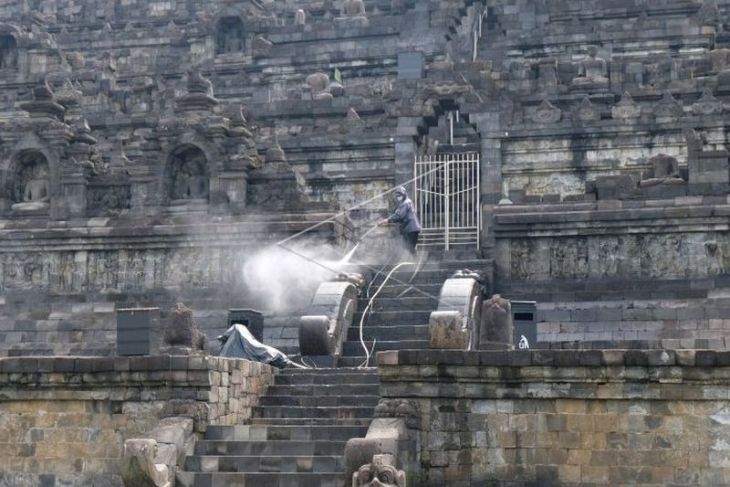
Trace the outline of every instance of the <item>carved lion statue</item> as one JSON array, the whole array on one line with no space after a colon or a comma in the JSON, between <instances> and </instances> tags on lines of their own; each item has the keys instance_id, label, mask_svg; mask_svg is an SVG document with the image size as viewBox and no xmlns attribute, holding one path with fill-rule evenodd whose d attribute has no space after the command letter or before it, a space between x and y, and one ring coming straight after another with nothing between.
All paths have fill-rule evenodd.
<instances>
[{"instance_id":1,"label":"carved lion statue","mask_svg":"<svg viewBox=\"0 0 730 487\"><path fill-rule=\"evenodd\" d=\"M390 454L381 454L379 455L374 455L371 463L364 465L356 472L353 475L352 487L406 487L406 479L405 472L398 470L395 466L395 458Z\"/></svg>"},{"instance_id":2,"label":"carved lion statue","mask_svg":"<svg viewBox=\"0 0 730 487\"><path fill-rule=\"evenodd\" d=\"M193 311L182 303L177 303L170 317L163 324L163 332L164 346L181 346L203 351L206 349L207 340L205 335L199 331L193 320Z\"/></svg>"},{"instance_id":3,"label":"carved lion statue","mask_svg":"<svg viewBox=\"0 0 730 487\"><path fill-rule=\"evenodd\" d=\"M120 471L123 482L126 487L171 487L168 468L165 464L155 464L155 458L157 451L157 442L152 439L130 439L125 441L124 448L124 452Z\"/></svg>"}]
</instances>

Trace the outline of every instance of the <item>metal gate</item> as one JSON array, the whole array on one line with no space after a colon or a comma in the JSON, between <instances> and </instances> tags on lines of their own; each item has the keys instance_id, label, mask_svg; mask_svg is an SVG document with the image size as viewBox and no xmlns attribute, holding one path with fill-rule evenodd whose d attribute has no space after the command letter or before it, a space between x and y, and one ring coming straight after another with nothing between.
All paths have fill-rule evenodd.
<instances>
[{"instance_id":1,"label":"metal gate","mask_svg":"<svg viewBox=\"0 0 730 487\"><path fill-rule=\"evenodd\" d=\"M480 212L480 185L479 154L476 152L439 154L432 156L416 156L414 164L415 188L415 203L422 226L419 246L430 247L438 246L448 250L454 247L474 246L478 249L481 223Z\"/></svg>"}]
</instances>

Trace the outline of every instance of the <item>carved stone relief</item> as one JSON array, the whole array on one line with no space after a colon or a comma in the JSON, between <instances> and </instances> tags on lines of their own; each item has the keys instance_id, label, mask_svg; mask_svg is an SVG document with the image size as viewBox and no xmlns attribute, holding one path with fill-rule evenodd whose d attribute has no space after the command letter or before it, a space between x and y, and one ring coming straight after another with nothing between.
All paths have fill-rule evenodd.
<instances>
[{"instance_id":1,"label":"carved stone relief","mask_svg":"<svg viewBox=\"0 0 730 487\"><path fill-rule=\"evenodd\" d=\"M641 113L641 108L634 100L630 93L625 92L617 105L612 108L612 117L615 119L624 119L622 120L638 118Z\"/></svg>"},{"instance_id":2,"label":"carved stone relief","mask_svg":"<svg viewBox=\"0 0 730 487\"><path fill-rule=\"evenodd\" d=\"M512 280L563 279L639 278L649 279L700 278L726 273L730 267L730 240L718 234L702 233L687 234L661 234L532 239L515 239L498 245L507 245L510 258L510 268L505 270ZM548 260L548 274L543 276L539 275L543 260ZM543 247L550 250L546 259Z\"/></svg>"},{"instance_id":3,"label":"carved stone relief","mask_svg":"<svg viewBox=\"0 0 730 487\"><path fill-rule=\"evenodd\" d=\"M724 108L723 103L714 96L711 89L706 87L703 91L700 99L692 105L692 112L697 115L713 115L722 113Z\"/></svg>"},{"instance_id":4,"label":"carved stone relief","mask_svg":"<svg viewBox=\"0 0 730 487\"><path fill-rule=\"evenodd\" d=\"M43 252L39 251L6 252L0 256L0 291L11 289L39 289L57 292L86 292L90 290L100 290L121 292L160 288L207 288L214 286L231 289L239 285L242 278L237 271L237 263L244 261L241 249L215 249L202 251L199 247L186 249L112 250Z\"/></svg>"},{"instance_id":5,"label":"carved stone relief","mask_svg":"<svg viewBox=\"0 0 730 487\"><path fill-rule=\"evenodd\" d=\"M595 121L600 120L601 114L599 108L591 102L587 96L583 98L580 104L575 111L575 118L580 121L584 122Z\"/></svg>"},{"instance_id":6,"label":"carved stone relief","mask_svg":"<svg viewBox=\"0 0 730 487\"><path fill-rule=\"evenodd\" d=\"M562 116L562 111L551 103L549 100L544 100L534 113L532 118L535 123L545 124L556 123L560 121Z\"/></svg>"}]
</instances>

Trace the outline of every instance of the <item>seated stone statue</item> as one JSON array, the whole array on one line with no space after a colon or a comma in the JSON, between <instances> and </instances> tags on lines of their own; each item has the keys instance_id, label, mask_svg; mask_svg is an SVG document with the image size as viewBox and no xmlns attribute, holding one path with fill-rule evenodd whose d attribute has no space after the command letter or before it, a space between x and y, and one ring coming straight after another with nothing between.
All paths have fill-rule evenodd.
<instances>
[{"instance_id":1,"label":"seated stone statue","mask_svg":"<svg viewBox=\"0 0 730 487\"><path fill-rule=\"evenodd\" d=\"M574 79L572 83L575 84L604 84L608 82L608 70L606 61L602 58L597 56L597 48L591 45L588 49L588 58L582 61L579 67L579 76Z\"/></svg>"},{"instance_id":2,"label":"seated stone statue","mask_svg":"<svg viewBox=\"0 0 730 487\"><path fill-rule=\"evenodd\" d=\"M186 186L184 192L184 197L192 199L205 199L208 195L208 182L206 177L199 175L195 175L189 177L186 182Z\"/></svg>"},{"instance_id":3,"label":"seated stone statue","mask_svg":"<svg viewBox=\"0 0 730 487\"><path fill-rule=\"evenodd\" d=\"M306 76L306 82L311 92L312 99L317 100L328 99L332 99L333 97L329 90L330 84L330 78L326 73L319 72Z\"/></svg>"},{"instance_id":4,"label":"seated stone statue","mask_svg":"<svg viewBox=\"0 0 730 487\"><path fill-rule=\"evenodd\" d=\"M50 199L49 186L45 171L37 168L33 173L33 177L26 182L23 190L22 201L11 206L13 210L22 211L43 210L48 208Z\"/></svg>"},{"instance_id":5,"label":"seated stone statue","mask_svg":"<svg viewBox=\"0 0 730 487\"><path fill-rule=\"evenodd\" d=\"M335 19L335 21L367 25L368 21L363 0L345 0L340 11L340 16Z\"/></svg>"},{"instance_id":6,"label":"seated stone statue","mask_svg":"<svg viewBox=\"0 0 730 487\"><path fill-rule=\"evenodd\" d=\"M175 178L174 182L173 199L183 200L192 199L204 199L208 197L208 178L202 174L200 168L190 162L185 162L180 168Z\"/></svg>"},{"instance_id":7,"label":"seated stone statue","mask_svg":"<svg viewBox=\"0 0 730 487\"><path fill-rule=\"evenodd\" d=\"M306 23L306 12L302 9L298 9L295 14L294 25L299 25L297 26L305 25Z\"/></svg>"},{"instance_id":8,"label":"seated stone statue","mask_svg":"<svg viewBox=\"0 0 730 487\"><path fill-rule=\"evenodd\" d=\"M640 187L645 187L654 186L662 184L669 184L671 185L684 184L685 181L680 177L678 162L676 158L664 154L660 154L651 158L649 161L651 168L648 175L649 177L644 179L639 183Z\"/></svg>"},{"instance_id":9,"label":"seated stone statue","mask_svg":"<svg viewBox=\"0 0 730 487\"><path fill-rule=\"evenodd\" d=\"M18 55L17 51L16 42L11 36L5 35L0 36L0 69L13 69L17 68Z\"/></svg>"},{"instance_id":10,"label":"seated stone statue","mask_svg":"<svg viewBox=\"0 0 730 487\"><path fill-rule=\"evenodd\" d=\"M345 0L345 1L341 10L341 16L346 17L362 17L366 16L365 6L363 0Z\"/></svg>"}]
</instances>

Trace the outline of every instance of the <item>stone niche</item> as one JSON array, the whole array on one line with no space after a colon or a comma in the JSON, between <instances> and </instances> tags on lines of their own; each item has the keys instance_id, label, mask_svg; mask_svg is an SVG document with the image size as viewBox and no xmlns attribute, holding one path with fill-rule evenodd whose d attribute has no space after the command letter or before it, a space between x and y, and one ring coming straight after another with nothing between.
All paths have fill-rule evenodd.
<instances>
[{"instance_id":1,"label":"stone niche","mask_svg":"<svg viewBox=\"0 0 730 487\"><path fill-rule=\"evenodd\" d=\"M18 51L16 39L11 35L5 34L0 36L0 69L17 69L18 65Z\"/></svg>"},{"instance_id":2,"label":"stone niche","mask_svg":"<svg viewBox=\"0 0 730 487\"><path fill-rule=\"evenodd\" d=\"M216 47L216 54L220 54L237 53L242 52L245 46L245 32L243 24L239 17L230 16L223 17L217 22L215 35Z\"/></svg>"},{"instance_id":3,"label":"stone niche","mask_svg":"<svg viewBox=\"0 0 730 487\"><path fill-rule=\"evenodd\" d=\"M187 206L193 204L206 204L209 198L210 180L208 162L206 155L199 147L191 144L185 144L174 150L170 155L167 164L164 185L164 193L171 206Z\"/></svg>"},{"instance_id":4,"label":"stone niche","mask_svg":"<svg viewBox=\"0 0 730 487\"><path fill-rule=\"evenodd\" d=\"M49 170L48 160L39 150L26 150L19 154L12 165L8 179L8 193L10 197L13 211L48 211L50 199Z\"/></svg>"}]
</instances>

